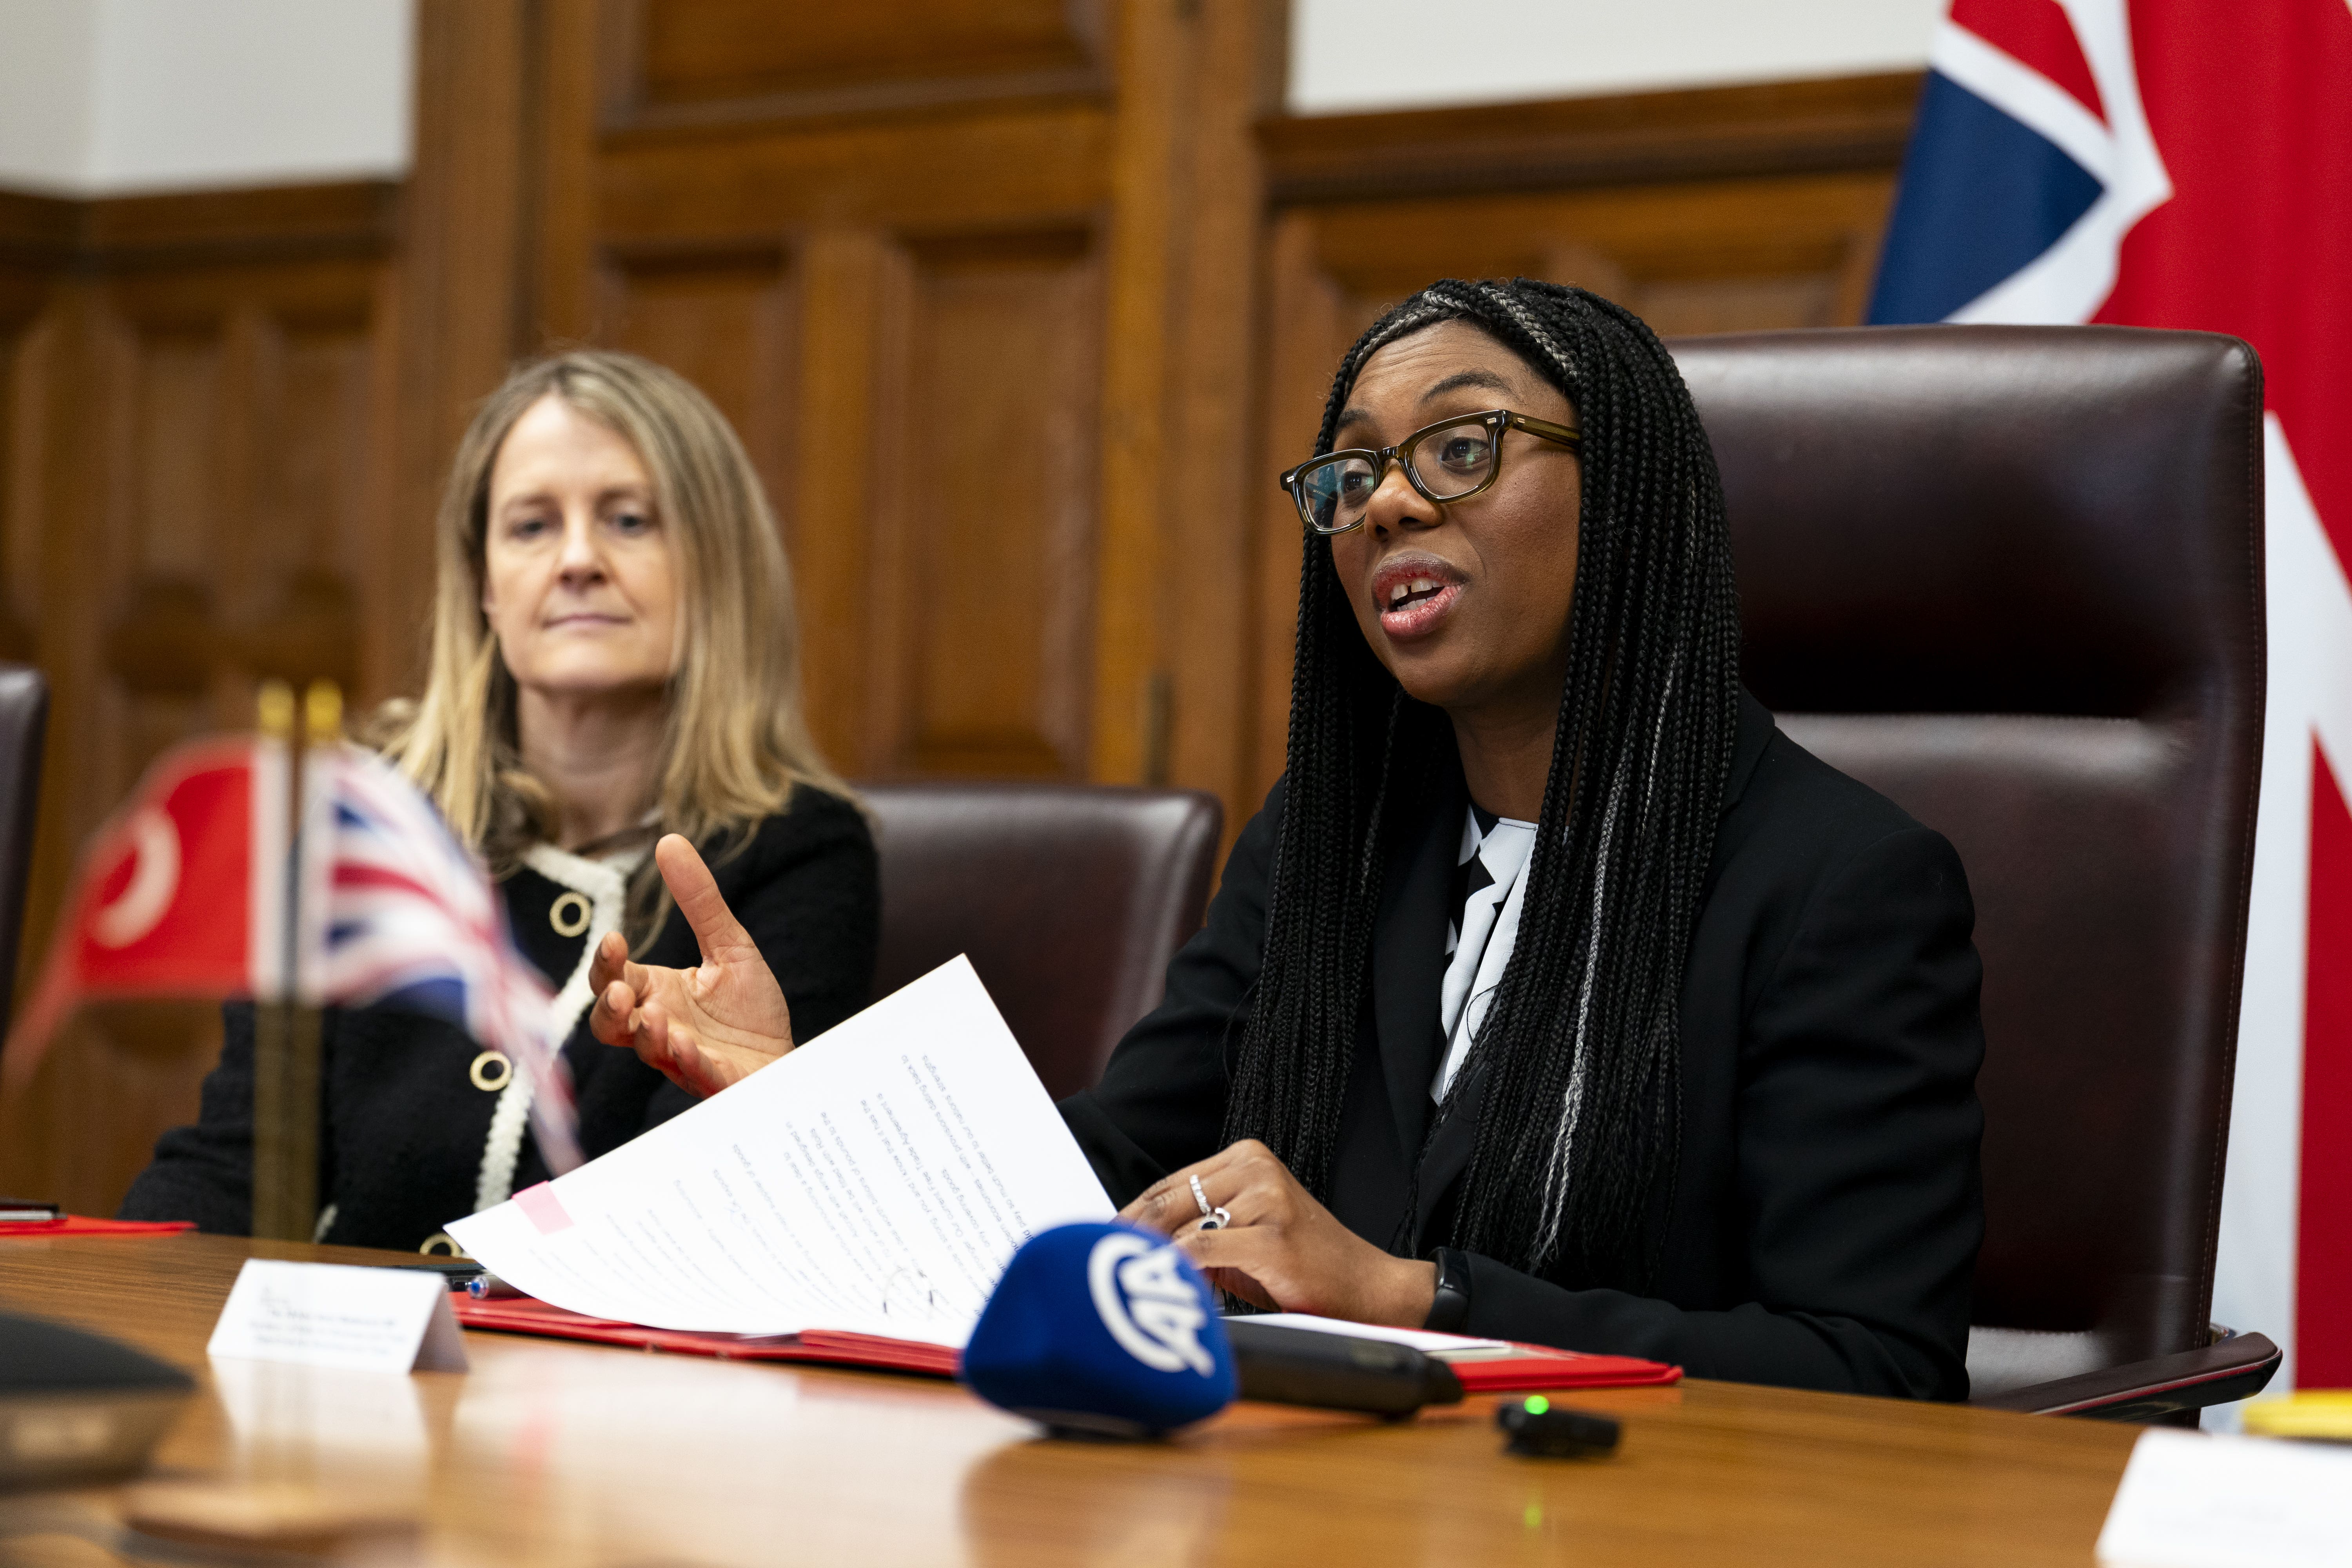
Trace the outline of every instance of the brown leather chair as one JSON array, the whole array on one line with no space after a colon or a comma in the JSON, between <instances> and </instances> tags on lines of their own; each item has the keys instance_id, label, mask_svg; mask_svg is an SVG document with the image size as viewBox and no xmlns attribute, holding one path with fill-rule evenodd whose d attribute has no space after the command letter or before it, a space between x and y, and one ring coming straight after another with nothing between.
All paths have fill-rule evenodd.
<instances>
[{"instance_id":1,"label":"brown leather chair","mask_svg":"<svg viewBox=\"0 0 2352 1568\"><path fill-rule=\"evenodd\" d=\"M1222 806L1206 794L1044 783L906 783L858 786L877 822L883 914L874 994L887 994L965 952L1048 1090L1056 1099L1094 1085L1119 1037L1161 999L1167 963L1202 924L1222 827Z\"/></svg>"},{"instance_id":2,"label":"brown leather chair","mask_svg":"<svg viewBox=\"0 0 2352 1568\"><path fill-rule=\"evenodd\" d=\"M13 996L26 888L34 851L37 812L48 704L48 689L44 674L29 666L0 665L0 1019L4 1019Z\"/></svg>"},{"instance_id":3,"label":"brown leather chair","mask_svg":"<svg viewBox=\"0 0 2352 1568\"><path fill-rule=\"evenodd\" d=\"M2217 1342L2209 1326L2261 757L2264 661L2261 369L2251 348L2231 337L2108 328L1929 327L1726 336L1673 345L1720 458L1738 561L1750 688L1801 745L1895 799L1957 846L1975 896L1983 981L1986 1225L1968 1362L1977 1404L2147 1420L2256 1392L2279 1363L2270 1341L2252 1332Z\"/></svg>"}]
</instances>

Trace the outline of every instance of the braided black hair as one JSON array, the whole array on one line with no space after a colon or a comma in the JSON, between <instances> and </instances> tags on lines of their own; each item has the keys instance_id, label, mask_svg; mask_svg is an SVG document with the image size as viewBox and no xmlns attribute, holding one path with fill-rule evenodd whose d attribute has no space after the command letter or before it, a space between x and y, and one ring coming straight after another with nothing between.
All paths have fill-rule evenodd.
<instances>
[{"instance_id":1,"label":"braided black hair","mask_svg":"<svg viewBox=\"0 0 2352 1568\"><path fill-rule=\"evenodd\" d=\"M1729 540L1713 453L1679 372L1655 335L1633 313L1575 287L1519 280L1437 283L1383 315L1351 348L1336 374L1315 450L1330 451L1339 415L1369 356L1402 336L1448 319L1470 321L1510 348L1571 400L1582 432L1583 487L1567 673L1519 931L1501 984L1448 1101L1475 1075L1486 1080L1454 1231L1454 1244L1535 1270L1596 1283L1641 1284L1656 1244L1644 1223L1661 1176L1671 1174L1680 1139L1677 999L1732 751L1738 701L1738 624ZM1368 647L1332 568L1329 540L1309 535L1303 563L1287 755L1287 795L1274 863L1264 964L1235 1067L1226 1136L1261 1138L1309 1190L1325 1198L1360 1019L1369 1004L1370 950L1384 844L1414 825L1455 752L1444 713L1410 699Z\"/></svg>"}]
</instances>

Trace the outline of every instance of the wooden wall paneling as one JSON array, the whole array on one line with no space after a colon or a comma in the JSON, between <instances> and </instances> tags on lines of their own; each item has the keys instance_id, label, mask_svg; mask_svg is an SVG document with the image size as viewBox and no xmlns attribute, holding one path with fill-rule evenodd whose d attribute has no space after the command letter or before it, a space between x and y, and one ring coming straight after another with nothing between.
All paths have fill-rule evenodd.
<instances>
[{"instance_id":1,"label":"wooden wall paneling","mask_svg":"<svg viewBox=\"0 0 2352 1568\"><path fill-rule=\"evenodd\" d=\"M670 253L615 265L606 294L614 320L604 331L608 342L675 369L704 392L734 426L763 482L789 546L793 537L793 496L789 486L799 366L795 342L800 313L793 273L782 246L773 244L713 252Z\"/></svg>"},{"instance_id":2,"label":"wooden wall paneling","mask_svg":"<svg viewBox=\"0 0 2352 1568\"><path fill-rule=\"evenodd\" d=\"M448 465L474 409L519 360L558 344L586 342L597 336L599 292L593 247L596 195L595 130L606 91L600 52L613 26L611 0L417 0L414 162L404 187L400 263L386 292L398 354L384 369L389 416L379 433L393 478L381 498L380 540L399 542L373 559L361 653L361 695L367 702L417 688L436 562L427 540Z\"/></svg>"},{"instance_id":3,"label":"wooden wall paneling","mask_svg":"<svg viewBox=\"0 0 2352 1568\"><path fill-rule=\"evenodd\" d=\"M32 662L38 655L32 630L36 618L31 599L38 568L39 473L47 434L41 389L46 333L36 322L23 318L0 321L0 660L15 663Z\"/></svg>"},{"instance_id":4,"label":"wooden wall paneling","mask_svg":"<svg viewBox=\"0 0 2352 1568\"><path fill-rule=\"evenodd\" d=\"M53 441L66 434L56 416L58 342L65 331L57 301L75 231L74 203L0 193L0 661L40 663L44 595L42 540ZM55 900L50 887L60 872L37 854L26 892L28 910L38 911ZM45 751L43 791L47 797L62 787L64 760L55 733L61 726L53 705L50 738ZM16 969L20 994L32 984L39 950L29 930ZM0 1185L6 1184L7 1153L0 1147ZM0 998L13 1012L14 997Z\"/></svg>"},{"instance_id":5,"label":"wooden wall paneling","mask_svg":"<svg viewBox=\"0 0 2352 1568\"><path fill-rule=\"evenodd\" d=\"M220 342L217 329L184 316L144 343L100 282L77 280L60 289L46 391L53 427L42 491L40 662L52 683L53 703L26 956L37 963L76 852L150 754L194 723L180 709L203 697L211 679L212 606L195 581L144 573L137 525L156 498L184 490L184 521L200 537L218 506L211 448ZM8 1183L83 1209L110 1205L145 1152L141 1145L186 1105L218 1038L203 1008L168 1005L89 1007L68 1021L26 1098L6 1104ZM158 622L142 646L123 649L127 618L143 605ZM195 423L150 443L159 416ZM130 689L121 676L159 677L152 689Z\"/></svg>"},{"instance_id":6,"label":"wooden wall paneling","mask_svg":"<svg viewBox=\"0 0 2352 1568\"><path fill-rule=\"evenodd\" d=\"M86 718L65 710L88 685L97 650L73 629L95 620L100 564L89 546L101 541L106 447L97 391L100 371L92 326L94 289L65 279L62 266L40 320L26 336L15 381L19 407L15 424L36 444L26 447L26 466L11 488L25 508L9 521L24 524L25 535L11 541L11 555L27 552L34 569L36 658L52 686L51 725L45 750L36 852L28 887L25 944L19 962L19 994L35 973L78 840L70 825L75 787L86 776L100 736ZM12 1190L43 1194L61 1152L82 1131L58 1113L62 1077L55 1060L23 1097L0 1104L0 1181ZM69 1060L75 1041L68 1037L56 1054Z\"/></svg>"},{"instance_id":7,"label":"wooden wall paneling","mask_svg":"<svg viewBox=\"0 0 2352 1568\"><path fill-rule=\"evenodd\" d=\"M88 571L66 571L62 552L44 548L48 536L79 519L63 513L84 497L61 489L59 482L87 476L96 434L83 393L91 373L84 345L87 289L74 286L65 277L78 223L72 203L0 196L0 223L11 242L0 251L0 289L5 289L6 446L0 458L0 551L5 551L6 605L24 641L11 654L41 665L53 688L51 731L45 748L40 831L27 889L27 931L18 969L19 995L30 985L65 865L50 824L74 774L79 735L58 720L56 704L61 672L52 649L79 607L70 596ZM57 1134L35 1084L35 1095L0 1103L0 1185L12 1192L34 1191L51 1161Z\"/></svg>"},{"instance_id":8,"label":"wooden wall paneling","mask_svg":"<svg viewBox=\"0 0 2352 1568\"><path fill-rule=\"evenodd\" d=\"M614 247L710 246L760 239L824 225L859 225L936 232L1012 226L1050 216L1067 222L1092 218L1107 201L1110 114L1099 99L1072 98L1034 104L989 106L963 114L878 119L864 116L678 131L626 128L606 133L597 165L595 202L598 241Z\"/></svg>"},{"instance_id":9,"label":"wooden wall paneling","mask_svg":"<svg viewBox=\"0 0 2352 1568\"><path fill-rule=\"evenodd\" d=\"M864 562L867 576L858 594L866 634L861 662L863 683L856 746L837 756L838 764L854 777L887 777L913 766L904 756L917 668L912 647L919 634L920 610L909 590L936 548L921 523L928 518L925 479L919 469L929 426L919 418L917 360L919 303L916 262L894 237L879 247L874 260L866 483L861 489L868 510L856 521L866 541Z\"/></svg>"},{"instance_id":10,"label":"wooden wall paneling","mask_svg":"<svg viewBox=\"0 0 2352 1568\"><path fill-rule=\"evenodd\" d=\"M81 797L96 773L106 715L89 710L100 678L99 647L87 629L100 624L110 563L100 554L106 542L106 496L117 442L110 438L110 403L104 395L105 346L99 333L97 288L87 281L60 279L40 321L26 337L17 388L23 427L33 441L16 493L24 498L23 534L11 542L11 558L25 560L37 613L31 623L35 658L52 689L34 859L27 889L24 944L18 964L20 995L37 972L76 854L98 803Z\"/></svg>"},{"instance_id":11,"label":"wooden wall paneling","mask_svg":"<svg viewBox=\"0 0 2352 1568\"><path fill-rule=\"evenodd\" d=\"M851 773L976 773L1085 775L1091 712L1107 278L1118 89L1113 79L1117 7L1089 3L968 6L906 0L780 29L767 9L724 0L604 0L600 65L604 118L594 184L595 242L616 315L598 331L670 363L719 393L744 351L722 341L692 364L682 343L656 342L637 326L655 266L782 247L794 273L797 405L772 487L791 525L811 723L829 755ZM1156 387L1145 417L1163 414Z\"/></svg>"},{"instance_id":12,"label":"wooden wall paneling","mask_svg":"<svg viewBox=\"0 0 2352 1568\"><path fill-rule=\"evenodd\" d=\"M1257 468L1276 475L1311 454L1333 371L1353 332L1344 327L1342 290L1317 262L1315 225L1305 213L1289 213L1274 219L1267 239L1266 315ZM1255 698L1244 799L1262 795L1285 769L1299 575L1306 539L1295 503L1267 479L1249 505L1258 526L1255 552Z\"/></svg>"},{"instance_id":13,"label":"wooden wall paneling","mask_svg":"<svg viewBox=\"0 0 2352 1568\"><path fill-rule=\"evenodd\" d=\"M1350 200L1605 186L1630 187L1696 179L1772 176L1802 172L1893 168L1901 161L1924 75L1907 72L1433 110L1270 119L1261 126L1272 201L1283 207Z\"/></svg>"},{"instance_id":14,"label":"wooden wall paneling","mask_svg":"<svg viewBox=\"0 0 2352 1568\"><path fill-rule=\"evenodd\" d=\"M161 749L198 731L249 727L256 676L353 677L362 589L383 486L380 365L389 358L386 297L394 207L387 187L360 184L81 203L46 305L10 374L14 444L40 460L8 478L6 563L36 586L35 648L55 692L23 970L30 982L78 848ZM0 1184L37 1191L84 1210L109 1212L161 1130L194 1115L196 1086L217 1051L217 1010L208 1005L160 1003L91 1006L69 1024L26 1099L0 1107Z\"/></svg>"},{"instance_id":15,"label":"wooden wall paneling","mask_svg":"<svg viewBox=\"0 0 2352 1568\"><path fill-rule=\"evenodd\" d=\"M254 680L268 674L299 681L323 675L352 688L359 676L361 603L371 534L380 526L377 363L388 351L388 325L381 311L385 261L380 257L268 260L236 266L125 272L105 285L108 321L123 354L131 405L128 596L117 608L107 645L114 673L134 691L208 693L215 724L246 727ZM167 607L180 602L202 607L190 626L176 631Z\"/></svg>"},{"instance_id":16,"label":"wooden wall paneling","mask_svg":"<svg viewBox=\"0 0 2352 1568\"><path fill-rule=\"evenodd\" d=\"M1103 422L1104 465L1093 668L1095 689L1089 776L1108 782L1192 784L1232 799L1242 785L1248 668L1250 506L1243 499L1254 443L1248 409L1262 181L1253 127L1281 94L1285 7L1245 0L1202 5L1168 2L1122 6L1113 144Z\"/></svg>"},{"instance_id":17,"label":"wooden wall paneling","mask_svg":"<svg viewBox=\"0 0 2352 1568\"><path fill-rule=\"evenodd\" d=\"M22 662L35 658L32 594L39 558L37 547L41 472L47 442L44 385L45 346L56 330L45 321L71 235L72 203L0 193L0 660Z\"/></svg>"},{"instance_id":18,"label":"wooden wall paneling","mask_svg":"<svg viewBox=\"0 0 2352 1568\"><path fill-rule=\"evenodd\" d=\"M416 12L415 154L405 186L396 295L398 326L390 513L429 531L449 461L476 404L498 386L513 359L529 346L532 226L538 216L529 118L535 109L530 0L419 0ZM362 657L363 696L372 699L418 687L436 560L404 528L390 528L369 564L373 591L366 611Z\"/></svg>"},{"instance_id":19,"label":"wooden wall paneling","mask_svg":"<svg viewBox=\"0 0 2352 1568\"><path fill-rule=\"evenodd\" d=\"M876 605L871 733L861 770L868 773L1084 776L1086 763L1095 550L1101 296L1099 243L1090 229L909 239L886 296L900 324L883 340L902 357L886 371L876 412Z\"/></svg>"},{"instance_id":20,"label":"wooden wall paneling","mask_svg":"<svg viewBox=\"0 0 2352 1568\"><path fill-rule=\"evenodd\" d=\"M1556 264L1605 284L1664 335L1761 327L1835 324L1844 309L1860 310L1855 274L1865 283L1892 192L1892 170L1719 181L1697 181L1643 187L1335 204L1306 209L1316 229L1318 262L1365 303L1364 322L1388 303L1438 277L1547 276Z\"/></svg>"},{"instance_id":21,"label":"wooden wall paneling","mask_svg":"<svg viewBox=\"0 0 2352 1568\"><path fill-rule=\"evenodd\" d=\"M1179 253L1179 316L1172 364L1168 464L1161 489L1171 499L1159 521L1160 589L1168 637L1167 783L1208 790L1225 800L1227 843L1255 809L1255 626L1262 597L1251 563L1259 545L1262 496L1271 490L1267 455L1260 450L1255 369L1265 331L1257 247L1264 221L1264 173L1254 126L1280 106L1287 79L1287 6L1279 0L1225 0L1196 9L1195 90L1185 114L1185 171Z\"/></svg>"},{"instance_id":22,"label":"wooden wall paneling","mask_svg":"<svg viewBox=\"0 0 2352 1568\"><path fill-rule=\"evenodd\" d=\"M276 458L262 472L253 519L258 544L256 580L265 590L249 610L236 650L236 661L255 677L273 675L291 680L324 675L355 695L360 689L359 631L367 542L380 524L375 434L379 412L374 365L383 355L372 280L362 280L342 319L267 318L259 327L265 380L260 400Z\"/></svg>"},{"instance_id":23,"label":"wooden wall paneling","mask_svg":"<svg viewBox=\"0 0 2352 1568\"><path fill-rule=\"evenodd\" d=\"M1178 231L1188 192L1185 121L1197 69L1197 11L1180 16L1177 0L1132 0L1119 11L1119 84L1110 155L1111 185L1101 419L1103 457L1093 666L1094 706L1088 772L1099 779L1165 782L1171 719L1166 618L1173 599L1165 578L1178 553L1167 548L1166 529L1184 502L1171 466L1181 459L1173 437L1171 376L1182 354Z\"/></svg>"},{"instance_id":24,"label":"wooden wall paneling","mask_svg":"<svg viewBox=\"0 0 2352 1568\"><path fill-rule=\"evenodd\" d=\"M594 228L595 138L608 87L598 52L608 45L614 19L608 0L538 0L527 16L526 65L531 75L524 120L528 160L524 193L530 213L526 237L530 254L522 313L535 339L528 348L585 343L598 335Z\"/></svg>"},{"instance_id":25,"label":"wooden wall paneling","mask_svg":"<svg viewBox=\"0 0 2352 1568\"><path fill-rule=\"evenodd\" d=\"M882 364L905 363L903 261L886 235L869 227L834 225L811 231L800 249L803 310L797 407L804 412L792 470L794 523L791 552L798 609L804 700L811 729L823 752L839 767L865 773L880 764L881 747L869 758L869 716L873 710L874 583L883 579L870 533L881 510L879 468ZM885 289L898 300L898 339L885 350ZM908 416L902 374L888 405L894 418Z\"/></svg>"},{"instance_id":26,"label":"wooden wall paneling","mask_svg":"<svg viewBox=\"0 0 2352 1568\"><path fill-rule=\"evenodd\" d=\"M1108 0L994 0L983 6L959 0L876 0L854 8L802 7L783 27L771 0L633 0L626 7L631 78L618 102L616 118L639 125L694 125L844 112L908 112L1100 90Z\"/></svg>"},{"instance_id":27,"label":"wooden wall paneling","mask_svg":"<svg viewBox=\"0 0 2352 1568\"><path fill-rule=\"evenodd\" d=\"M86 608L52 640L76 643L51 712L82 732L68 792L44 803L45 829L76 850L158 752L183 738L250 721L247 713L230 712L221 654L222 588L242 579L234 560L217 575L209 568L247 493L254 458L249 354L232 328L251 326L233 291L173 288L150 314L102 282L89 300L96 362L96 419L106 448L102 471L84 478L88 523L47 546L71 556L90 584ZM191 1116L197 1085L218 1052L217 1011L197 1003L103 1003L85 1007L66 1025L31 1092L47 1157L33 1189L82 1211L109 1212L161 1130Z\"/></svg>"}]
</instances>

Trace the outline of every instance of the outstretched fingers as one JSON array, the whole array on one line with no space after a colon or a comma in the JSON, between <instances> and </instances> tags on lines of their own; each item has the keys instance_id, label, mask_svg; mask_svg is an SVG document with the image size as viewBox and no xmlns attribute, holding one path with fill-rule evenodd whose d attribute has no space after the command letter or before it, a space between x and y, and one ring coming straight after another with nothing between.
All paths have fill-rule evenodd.
<instances>
[{"instance_id":1,"label":"outstretched fingers","mask_svg":"<svg viewBox=\"0 0 2352 1568\"><path fill-rule=\"evenodd\" d=\"M722 962L756 954L756 946L725 901L710 871L693 845L681 835L665 835L654 848L656 864L671 896L695 934L704 960Z\"/></svg>"},{"instance_id":2,"label":"outstretched fingers","mask_svg":"<svg viewBox=\"0 0 2352 1568\"><path fill-rule=\"evenodd\" d=\"M611 931L600 938L591 961L589 982L592 993L601 995L612 983L625 979L628 961L625 941L618 931Z\"/></svg>"},{"instance_id":3,"label":"outstretched fingers","mask_svg":"<svg viewBox=\"0 0 2352 1568\"><path fill-rule=\"evenodd\" d=\"M642 1026L638 1046L639 1056L677 1085L699 1098L707 1098L728 1085L712 1059L702 1051L691 1030L676 1025L657 1003L647 1003L640 1016Z\"/></svg>"},{"instance_id":4,"label":"outstretched fingers","mask_svg":"<svg viewBox=\"0 0 2352 1568\"><path fill-rule=\"evenodd\" d=\"M592 972L592 984L595 984L595 996L589 1020L592 1036L603 1044L625 1048L633 1047L635 1030L634 1016L639 1001L634 988L622 979L609 978L599 984Z\"/></svg>"},{"instance_id":5,"label":"outstretched fingers","mask_svg":"<svg viewBox=\"0 0 2352 1568\"><path fill-rule=\"evenodd\" d=\"M589 978L591 992L601 998L616 981L625 984L636 998L642 998L653 992L652 971L646 966L629 960L627 942L618 931L607 931L600 940L592 959Z\"/></svg>"}]
</instances>

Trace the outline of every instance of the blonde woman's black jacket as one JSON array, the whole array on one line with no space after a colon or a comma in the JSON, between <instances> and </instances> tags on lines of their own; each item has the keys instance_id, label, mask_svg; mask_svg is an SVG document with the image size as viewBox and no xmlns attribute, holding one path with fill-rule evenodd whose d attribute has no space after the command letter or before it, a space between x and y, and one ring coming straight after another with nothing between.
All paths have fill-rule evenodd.
<instances>
[{"instance_id":1,"label":"blonde woman's black jacket","mask_svg":"<svg viewBox=\"0 0 2352 1568\"><path fill-rule=\"evenodd\" d=\"M1743 697L1735 756L1680 998L1682 1120L1679 1166L1653 1195L1651 1223L1664 1247L1647 1293L1580 1287L1474 1256L1467 1333L1675 1362L1697 1376L1887 1395L1964 1399L1971 1278L1982 1230L1976 1076L1983 1050L1971 901L1961 865L1947 839L1791 742L1754 700ZM1228 1081L1259 966L1282 784L1237 840L1205 926L1171 965L1166 1001L1122 1040L1097 1089L1063 1101L1065 1116L1117 1203L1220 1146ZM1442 1051L1437 1013L1450 882L1460 844L1465 799L1457 793L1390 853L1375 932L1372 981L1335 1154L1330 1206L1353 1231L1383 1247L1396 1236ZM1428 1142L1414 1231L1416 1254L1447 1245L1481 1088L1466 1080L1464 1102Z\"/></svg>"},{"instance_id":2,"label":"blonde woman's black jacket","mask_svg":"<svg viewBox=\"0 0 2352 1568\"><path fill-rule=\"evenodd\" d=\"M324 1102L319 1186L323 1241L412 1250L436 1238L449 1222L547 1177L546 1165L521 1123L520 1097L506 1108L503 1141L497 1071L473 1072L481 1047L457 1027L411 1013L377 1006L326 1012L323 1026ZM763 819L741 851L723 858L706 847L719 887L782 984L798 1039L809 1039L866 1005L878 939L879 895L875 850L863 815L841 798L803 785L786 812ZM693 1100L629 1053L594 1042L585 1025L585 952L615 917L619 872L540 849L501 886L520 946L559 990L558 1007L580 1006L563 1050L574 1078L583 1149L593 1158L690 1106ZM120 1209L124 1218L194 1220L205 1232L249 1232L254 1011L248 1004L227 1006L223 1056L203 1086L199 1121L164 1135ZM698 949L682 916L672 910L644 962L681 968L699 963ZM593 917L580 928L583 904Z\"/></svg>"}]
</instances>

